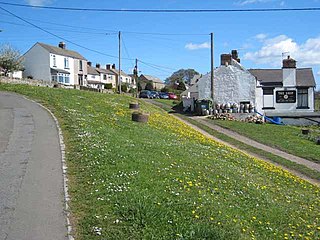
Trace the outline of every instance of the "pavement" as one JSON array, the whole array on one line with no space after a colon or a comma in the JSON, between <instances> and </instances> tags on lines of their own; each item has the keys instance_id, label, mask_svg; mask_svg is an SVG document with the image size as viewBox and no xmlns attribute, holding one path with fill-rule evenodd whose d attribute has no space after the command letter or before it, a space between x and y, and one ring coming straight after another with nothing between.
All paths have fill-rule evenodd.
<instances>
[{"instance_id":1,"label":"pavement","mask_svg":"<svg viewBox=\"0 0 320 240\"><path fill-rule=\"evenodd\" d=\"M67 234L66 219L64 211L64 199L62 165L58 131L55 123L50 114L36 103L32 102L17 94L4 92L0 92L0 240L67 240Z\"/></svg>"}]
</instances>

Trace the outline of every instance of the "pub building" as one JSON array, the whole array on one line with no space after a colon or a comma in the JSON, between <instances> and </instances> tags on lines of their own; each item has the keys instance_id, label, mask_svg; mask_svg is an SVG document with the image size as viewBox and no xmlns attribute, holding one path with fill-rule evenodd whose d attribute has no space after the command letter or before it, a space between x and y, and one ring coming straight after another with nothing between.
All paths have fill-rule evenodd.
<instances>
[{"instance_id":1,"label":"pub building","mask_svg":"<svg viewBox=\"0 0 320 240\"><path fill-rule=\"evenodd\" d=\"M296 61L289 56L283 60L283 64L282 69L250 69L249 71L256 79L256 110L261 113L268 116L277 116L282 117L310 115L314 110L315 105L314 98L314 93L316 85L313 73L311 68L296 68Z\"/></svg>"}]
</instances>

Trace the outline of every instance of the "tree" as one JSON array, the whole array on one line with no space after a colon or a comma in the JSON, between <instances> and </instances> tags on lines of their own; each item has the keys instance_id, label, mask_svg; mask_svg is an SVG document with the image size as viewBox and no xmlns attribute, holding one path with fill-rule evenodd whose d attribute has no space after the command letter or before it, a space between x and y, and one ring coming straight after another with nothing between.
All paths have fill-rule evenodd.
<instances>
[{"instance_id":1,"label":"tree","mask_svg":"<svg viewBox=\"0 0 320 240\"><path fill-rule=\"evenodd\" d=\"M177 90L180 90L185 91L186 90L186 86L184 82L179 82L178 87L177 85Z\"/></svg>"},{"instance_id":2,"label":"tree","mask_svg":"<svg viewBox=\"0 0 320 240\"><path fill-rule=\"evenodd\" d=\"M7 75L11 72L22 70L22 60L20 52L9 45L3 45L0 50L0 69L3 71L5 76L9 76Z\"/></svg>"},{"instance_id":3,"label":"tree","mask_svg":"<svg viewBox=\"0 0 320 240\"><path fill-rule=\"evenodd\" d=\"M170 77L165 80L166 83L172 86L173 85L177 84L177 85L181 82L185 83L190 84L191 80L194 76L199 74L196 70L192 69L181 69L173 73Z\"/></svg>"},{"instance_id":4,"label":"tree","mask_svg":"<svg viewBox=\"0 0 320 240\"><path fill-rule=\"evenodd\" d=\"M149 81L146 83L145 90L153 90L153 85L152 81Z\"/></svg>"}]
</instances>

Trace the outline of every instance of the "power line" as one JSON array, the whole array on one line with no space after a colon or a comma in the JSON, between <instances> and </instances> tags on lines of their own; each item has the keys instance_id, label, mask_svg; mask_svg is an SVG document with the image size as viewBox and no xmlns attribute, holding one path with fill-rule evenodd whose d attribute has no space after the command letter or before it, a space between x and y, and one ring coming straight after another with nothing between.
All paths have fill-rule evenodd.
<instances>
[{"instance_id":1,"label":"power line","mask_svg":"<svg viewBox=\"0 0 320 240\"><path fill-rule=\"evenodd\" d=\"M203 13L226 12L269 12L292 11L320 11L319 7L292 8L273 8L251 9L114 9L92 8L82 8L64 7L42 6L37 6L24 4L20 4L4 2L0 2L0 4L19 7L37 8L42 9L57 10L80 11L103 12L120 12L143 13Z\"/></svg>"},{"instance_id":2,"label":"power line","mask_svg":"<svg viewBox=\"0 0 320 240\"><path fill-rule=\"evenodd\" d=\"M38 29L51 35L60 39L64 40L64 41L72 44L79 47L87 50L93 52L110 57L115 58L119 58L116 56L111 55L104 53L103 53L99 51L91 49L76 43L65 38L51 32L28 21L13 13L7 10L2 7L0 7L0 9L1 9L6 12L19 19L22 21L27 23ZM128 59L124 58L122 59L131 60L135 60L133 59Z\"/></svg>"},{"instance_id":3,"label":"power line","mask_svg":"<svg viewBox=\"0 0 320 240\"><path fill-rule=\"evenodd\" d=\"M79 47L87 50L93 52L110 57L119 59L117 58L119 57L111 55L95 50L91 49L76 43L58 35L51 32L39 26L34 24L27 20L15 14L8 10L7 10L0 6L0 9L19 19L24 22L25 22L34 27L55 37L65 41ZM176 70L175 69L163 66L150 63L140 60L138 61L145 65L164 72L171 73L171 72L163 69L174 70ZM122 58L121 59L129 60L133 60L135 59L127 58Z\"/></svg>"}]
</instances>

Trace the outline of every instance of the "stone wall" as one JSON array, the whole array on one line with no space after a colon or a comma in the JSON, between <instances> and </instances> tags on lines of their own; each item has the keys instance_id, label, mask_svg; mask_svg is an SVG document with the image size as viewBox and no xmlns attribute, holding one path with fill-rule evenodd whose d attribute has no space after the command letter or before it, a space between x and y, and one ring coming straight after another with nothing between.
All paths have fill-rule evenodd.
<instances>
[{"instance_id":1,"label":"stone wall","mask_svg":"<svg viewBox=\"0 0 320 240\"><path fill-rule=\"evenodd\" d=\"M24 79L17 79L8 77L0 76L0 83L20 84L32 85L33 86L38 86L53 87L53 84L48 82L49 81L40 80L28 79L22 78Z\"/></svg>"}]
</instances>

